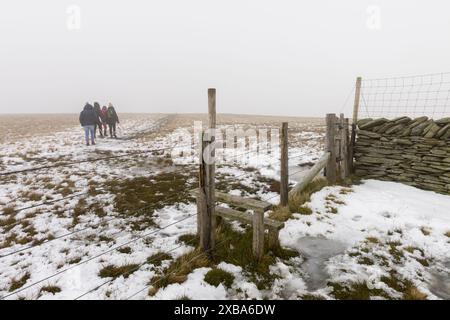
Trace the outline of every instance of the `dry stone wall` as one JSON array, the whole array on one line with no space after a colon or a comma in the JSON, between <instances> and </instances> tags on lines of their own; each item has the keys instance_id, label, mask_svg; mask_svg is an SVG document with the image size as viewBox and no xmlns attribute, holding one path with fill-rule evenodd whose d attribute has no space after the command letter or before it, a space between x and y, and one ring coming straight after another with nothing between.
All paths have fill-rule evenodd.
<instances>
[{"instance_id":1,"label":"dry stone wall","mask_svg":"<svg viewBox=\"0 0 450 320\"><path fill-rule=\"evenodd\" d=\"M437 120L433 120L426 117L421 117L414 119L407 117L400 117L390 120L382 118L378 119L362 119L357 122L357 136L355 148L355 174L361 177L400 182L420 188L450 195L450 117Z\"/></svg>"}]
</instances>

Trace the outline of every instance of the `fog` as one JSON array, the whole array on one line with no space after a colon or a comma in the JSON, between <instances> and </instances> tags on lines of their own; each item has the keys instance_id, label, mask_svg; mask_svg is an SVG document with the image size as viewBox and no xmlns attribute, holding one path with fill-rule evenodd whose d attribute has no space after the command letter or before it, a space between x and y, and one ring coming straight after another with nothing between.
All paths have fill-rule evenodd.
<instances>
[{"instance_id":1,"label":"fog","mask_svg":"<svg viewBox=\"0 0 450 320\"><path fill-rule=\"evenodd\" d=\"M76 113L88 102L99 101L102 105L112 102L120 112L205 112L207 108L207 87L217 87L217 112L301 116L322 116L327 112L350 112L352 101L350 92L357 76L368 78L450 71L450 3L446 1L405 1L322 0L303 2L296 0L257 0L253 1L237 0L93 1L30 0L3 2L0 9L0 113Z\"/></svg>"}]
</instances>

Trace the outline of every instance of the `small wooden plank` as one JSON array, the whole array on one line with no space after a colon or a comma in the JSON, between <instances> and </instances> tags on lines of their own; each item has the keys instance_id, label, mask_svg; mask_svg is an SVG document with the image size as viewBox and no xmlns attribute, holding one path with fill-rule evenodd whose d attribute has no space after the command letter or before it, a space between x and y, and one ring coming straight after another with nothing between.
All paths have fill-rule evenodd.
<instances>
[{"instance_id":1,"label":"small wooden plank","mask_svg":"<svg viewBox=\"0 0 450 320\"><path fill-rule=\"evenodd\" d=\"M248 224L253 224L253 219L251 214L244 212L232 209L219 206L216 206L215 210L215 214L223 218L240 221L240 222ZM268 229L276 230L280 230L284 227L284 223L267 218L264 218L264 227Z\"/></svg>"},{"instance_id":2,"label":"small wooden plank","mask_svg":"<svg viewBox=\"0 0 450 320\"><path fill-rule=\"evenodd\" d=\"M233 205L242 208L257 211L266 211L272 208L273 204L264 201L236 196L225 193L224 192L216 191L215 193L215 197L217 201ZM194 189L189 192L196 197L198 193L198 189Z\"/></svg>"}]
</instances>

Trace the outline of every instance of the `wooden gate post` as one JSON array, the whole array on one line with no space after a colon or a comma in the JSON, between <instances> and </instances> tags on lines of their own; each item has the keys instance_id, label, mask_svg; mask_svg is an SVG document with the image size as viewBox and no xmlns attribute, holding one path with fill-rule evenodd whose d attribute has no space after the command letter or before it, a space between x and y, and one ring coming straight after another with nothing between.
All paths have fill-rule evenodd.
<instances>
[{"instance_id":1,"label":"wooden gate post","mask_svg":"<svg viewBox=\"0 0 450 320\"><path fill-rule=\"evenodd\" d=\"M281 164L280 173L280 206L288 206L288 186L289 182L288 155L288 123L283 121L281 130L280 141L280 151L281 155L280 160Z\"/></svg>"},{"instance_id":2,"label":"wooden gate post","mask_svg":"<svg viewBox=\"0 0 450 320\"><path fill-rule=\"evenodd\" d=\"M264 253L264 212L262 211L255 210L253 214L253 222L252 220L253 228L253 242L252 244L253 254L256 259L259 260L261 259Z\"/></svg>"},{"instance_id":3,"label":"wooden gate post","mask_svg":"<svg viewBox=\"0 0 450 320\"><path fill-rule=\"evenodd\" d=\"M200 156L199 190L197 200L199 232L200 234L200 246L211 255L214 248L215 240L215 165L215 139L216 117L216 93L215 89L208 89L208 103L209 129L205 132L202 133L201 142L202 146Z\"/></svg>"},{"instance_id":4,"label":"wooden gate post","mask_svg":"<svg viewBox=\"0 0 450 320\"><path fill-rule=\"evenodd\" d=\"M336 122L336 118L335 114L326 114L326 151L330 153L330 157L327 163L326 170L326 178L330 184L336 184L336 173L337 169L336 160L336 146L335 142Z\"/></svg>"},{"instance_id":5,"label":"wooden gate post","mask_svg":"<svg viewBox=\"0 0 450 320\"><path fill-rule=\"evenodd\" d=\"M349 173L348 172L348 131L348 119L345 119L343 113L341 113L340 116L340 158L340 165L341 179L344 180L348 177Z\"/></svg>"},{"instance_id":6,"label":"wooden gate post","mask_svg":"<svg viewBox=\"0 0 450 320\"><path fill-rule=\"evenodd\" d=\"M357 77L355 88L354 106L353 113L352 123L351 140L349 147L349 153L348 157L349 161L349 166L351 170L350 172L353 173L354 171L353 161L354 155L354 149L356 138L356 124L358 119L358 115L359 109L362 78L361 77Z\"/></svg>"},{"instance_id":7,"label":"wooden gate post","mask_svg":"<svg viewBox=\"0 0 450 320\"><path fill-rule=\"evenodd\" d=\"M212 148L210 155L212 161L208 164L206 173L207 183L207 212L209 229L206 236L209 237L210 249L214 249L215 243L216 220L215 217L215 154L216 122L216 88L208 88L208 108L209 130L210 133L209 138L209 143Z\"/></svg>"}]
</instances>

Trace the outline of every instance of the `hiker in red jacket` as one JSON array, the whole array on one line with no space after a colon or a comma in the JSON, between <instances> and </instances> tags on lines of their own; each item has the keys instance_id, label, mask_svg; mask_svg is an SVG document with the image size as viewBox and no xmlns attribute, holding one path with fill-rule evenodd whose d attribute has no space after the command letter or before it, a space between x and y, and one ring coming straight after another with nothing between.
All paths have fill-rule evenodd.
<instances>
[{"instance_id":1,"label":"hiker in red jacket","mask_svg":"<svg viewBox=\"0 0 450 320\"><path fill-rule=\"evenodd\" d=\"M100 116L102 124L102 128L104 133L104 137L107 137L107 107L105 106L103 106L101 110Z\"/></svg>"}]
</instances>

